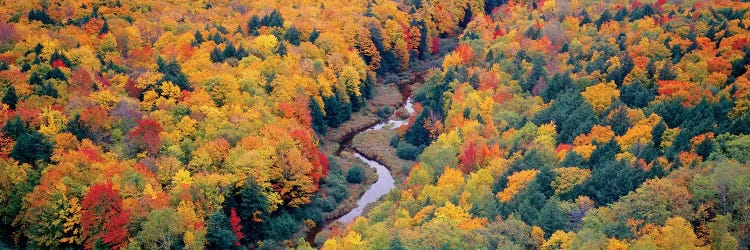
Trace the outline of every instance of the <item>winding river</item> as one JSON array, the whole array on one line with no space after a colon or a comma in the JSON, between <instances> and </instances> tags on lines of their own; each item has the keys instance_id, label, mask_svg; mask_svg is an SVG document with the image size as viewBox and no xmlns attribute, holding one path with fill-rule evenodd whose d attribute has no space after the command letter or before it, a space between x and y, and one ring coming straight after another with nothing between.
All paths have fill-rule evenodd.
<instances>
[{"instance_id":1,"label":"winding river","mask_svg":"<svg viewBox=\"0 0 750 250\"><path fill-rule=\"evenodd\" d=\"M336 221L344 224L348 224L356 218L362 215L367 205L377 201L383 196L395 188L395 181L389 169L376 161L366 158L354 149L351 145L352 138L361 132L348 137L341 145L339 151L347 151L370 167L375 169L378 177L377 181L371 185L357 201L357 206L346 214L332 221L329 221L315 228L306 234L306 240L315 247L315 237L318 233L326 228L329 223ZM385 129L395 129L408 124L408 117L402 120L394 119L398 115L393 115L391 119L376 124L362 131L378 130ZM402 85L399 89L404 99L403 107L410 117L414 112L414 108L410 94L409 85ZM416 80L421 81L421 76Z\"/></svg>"},{"instance_id":2,"label":"winding river","mask_svg":"<svg viewBox=\"0 0 750 250\"><path fill-rule=\"evenodd\" d=\"M379 198L388 193L391 189L395 188L394 179L388 169L381 164L373 160L368 159L352 149L352 154L367 164L367 165L376 170L378 177L377 181L369 187L357 202L357 207L338 219L337 221L347 224L357 217L361 215L367 205L378 200ZM387 129L394 129L408 124L408 119L400 120L394 120L393 119L377 124L365 131ZM410 96L406 101L404 107L408 112L410 116L414 111Z\"/></svg>"}]
</instances>

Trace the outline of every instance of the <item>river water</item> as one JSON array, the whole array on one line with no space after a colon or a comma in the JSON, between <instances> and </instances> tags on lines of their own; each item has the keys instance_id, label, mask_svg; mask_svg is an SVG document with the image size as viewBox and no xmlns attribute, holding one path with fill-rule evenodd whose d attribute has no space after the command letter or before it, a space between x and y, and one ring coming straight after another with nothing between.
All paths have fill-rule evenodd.
<instances>
[{"instance_id":1,"label":"river water","mask_svg":"<svg viewBox=\"0 0 750 250\"><path fill-rule=\"evenodd\" d=\"M365 162L368 166L376 170L378 177L377 181L369 187L357 202L357 207L338 219L337 221L347 224L363 213L365 207L372 202L376 202L379 198L388 193L391 189L395 188L395 182L389 170L381 164L375 161L368 159L356 152L352 152L354 156ZM392 119L385 122L379 123L368 129L365 131L387 129L395 129L407 125L409 119L399 120L394 120ZM408 111L409 115L413 114L414 110L410 96L403 107Z\"/></svg>"}]
</instances>

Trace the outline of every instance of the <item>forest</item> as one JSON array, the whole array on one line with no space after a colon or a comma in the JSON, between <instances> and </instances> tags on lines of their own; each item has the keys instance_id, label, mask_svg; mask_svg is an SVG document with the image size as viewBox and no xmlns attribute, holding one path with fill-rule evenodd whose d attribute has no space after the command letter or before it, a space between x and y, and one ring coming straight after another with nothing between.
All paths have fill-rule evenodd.
<instances>
[{"instance_id":1,"label":"forest","mask_svg":"<svg viewBox=\"0 0 750 250\"><path fill-rule=\"evenodd\" d=\"M293 0L289 1L213 0L132 1L110 0L0 1L0 249L715 249L750 249L750 3L721 0L645 0L623 1L562 0ZM371 170L339 149L352 137L353 151L377 144L386 148L370 147L397 180L396 187L349 224L333 223L375 179ZM403 113L395 89L408 89L415 111L406 126L385 130L389 136L364 136L368 126ZM396 79L404 76L419 80L411 87Z\"/></svg>"}]
</instances>

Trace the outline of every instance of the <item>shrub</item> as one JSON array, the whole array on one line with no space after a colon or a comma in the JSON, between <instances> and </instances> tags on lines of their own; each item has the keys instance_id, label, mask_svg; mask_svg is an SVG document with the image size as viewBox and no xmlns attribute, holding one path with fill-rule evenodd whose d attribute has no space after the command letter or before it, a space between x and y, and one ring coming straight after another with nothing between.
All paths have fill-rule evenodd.
<instances>
[{"instance_id":1,"label":"shrub","mask_svg":"<svg viewBox=\"0 0 750 250\"><path fill-rule=\"evenodd\" d=\"M362 183L364 179L364 171L362 167L358 165L355 165L350 168L347 172L346 177L346 181L353 184L358 183Z\"/></svg>"},{"instance_id":2,"label":"shrub","mask_svg":"<svg viewBox=\"0 0 750 250\"><path fill-rule=\"evenodd\" d=\"M383 118L388 118L393 112L393 111L392 107L388 106L382 106L384 107L379 107L376 112L377 116Z\"/></svg>"},{"instance_id":3,"label":"shrub","mask_svg":"<svg viewBox=\"0 0 750 250\"><path fill-rule=\"evenodd\" d=\"M397 147L397 156L402 159L407 160L416 160L418 155L419 155L420 151L419 147L413 145L406 142L400 142Z\"/></svg>"},{"instance_id":4,"label":"shrub","mask_svg":"<svg viewBox=\"0 0 750 250\"><path fill-rule=\"evenodd\" d=\"M389 145L392 147L397 148L400 142L400 137L397 135L393 135L391 139L390 140Z\"/></svg>"}]
</instances>

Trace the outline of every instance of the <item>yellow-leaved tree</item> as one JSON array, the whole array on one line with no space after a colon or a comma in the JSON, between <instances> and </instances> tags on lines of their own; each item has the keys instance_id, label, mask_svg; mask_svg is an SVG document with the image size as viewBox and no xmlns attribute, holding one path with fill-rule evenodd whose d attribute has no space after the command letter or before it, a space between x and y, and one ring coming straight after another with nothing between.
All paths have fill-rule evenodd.
<instances>
[{"instance_id":1,"label":"yellow-leaved tree","mask_svg":"<svg viewBox=\"0 0 750 250\"><path fill-rule=\"evenodd\" d=\"M607 83L601 83L587 87L581 94L588 103L591 104L595 112L599 114L605 110L611 105L614 100L620 96L620 92L614 82L615 81L611 81Z\"/></svg>"},{"instance_id":2,"label":"yellow-leaved tree","mask_svg":"<svg viewBox=\"0 0 750 250\"><path fill-rule=\"evenodd\" d=\"M524 170L517 172L508 177L507 185L503 191L497 193L497 198L502 202L506 202L512 199L521 189L525 188L528 183L532 181L538 172L538 170Z\"/></svg>"}]
</instances>

